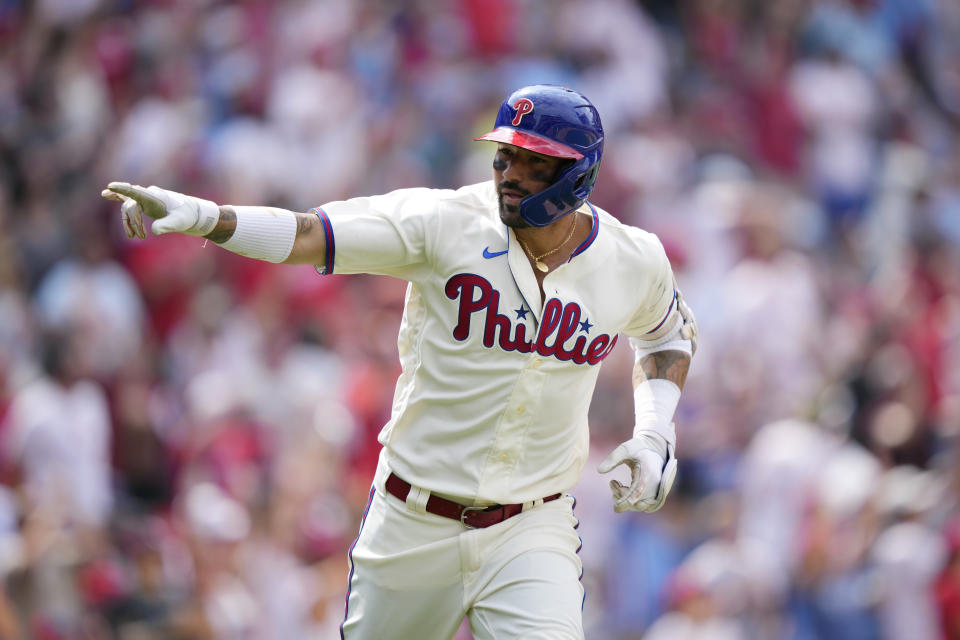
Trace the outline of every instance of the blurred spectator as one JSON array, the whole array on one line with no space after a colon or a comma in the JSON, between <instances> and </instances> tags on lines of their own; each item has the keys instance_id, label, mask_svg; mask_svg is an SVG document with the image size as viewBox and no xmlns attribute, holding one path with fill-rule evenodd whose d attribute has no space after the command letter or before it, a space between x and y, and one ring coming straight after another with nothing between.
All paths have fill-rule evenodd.
<instances>
[{"instance_id":1,"label":"blurred spectator","mask_svg":"<svg viewBox=\"0 0 960 640\"><path fill-rule=\"evenodd\" d=\"M77 258L60 260L46 275L40 283L35 296L36 308L44 326L61 331L69 331L75 334L73 348L85 351L77 356L82 358L88 368L86 373L105 380L112 380L122 363L131 357L139 347L144 327L144 313L140 294L129 274L110 257L110 245L100 229L86 227L73 237L77 248Z\"/></svg>"},{"instance_id":2,"label":"blurred spectator","mask_svg":"<svg viewBox=\"0 0 960 640\"><path fill-rule=\"evenodd\" d=\"M673 638L688 640L744 640L750 636L736 616L749 600L742 562L737 556L737 550L720 541L709 541L691 552L671 578L668 588L668 602L671 610L655 622L644 637L650 640L666 640Z\"/></svg>"},{"instance_id":3,"label":"blurred spectator","mask_svg":"<svg viewBox=\"0 0 960 640\"><path fill-rule=\"evenodd\" d=\"M822 380L820 361L820 328L823 323L823 309L818 294L814 268L807 256L790 246L785 237L788 224L780 219L792 214L790 192L770 185L755 185L744 190L732 223L733 243L739 250L737 261L722 278L721 286L725 293L717 335L725 336L714 365L723 374L728 393L742 403L742 412L751 416L750 423L755 425L780 416L798 415L814 399ZM775 331L757 332L755 328L762 325L776 327ZM736 377L725 374L737 371Z\"/></svg>"},{"instance_id":4,"label":"blurred spectator","mask_svg":"<svg viewBox=\"0 0 960 640\"><path fill-rule=\"evenodd\" d=\"M872 560L877 569L880 588L879 615L884 637L892 640L927 639L933 640L942 637L934 595L934 580L946 561L946 549L940 533L925 520L937 500L939 488L934 486L931 472L922 472L913 467L899 466L888 470L877 491L877 499L881 513L891 521L878 536L872 551Z\"/></svg>"},{"instance_id":5,"label":"blurred spectator","mask_svg":"<svg viewBox=\"0 0 960 640\"><path fill-rule=\"evenodd\" d=\"M15 395L9 412L6 433L12 443L9 447L13 462L22 469L28 512L36 510L66 529L75 529L80 535L86 530L96 532L107 526L113 504L110 462L111 427L107 399L102 387L89 378L90 364L82 343L83 335L77 331L45 335L43 359L44 375L23 387Z\"/></svg>"},{"instance_id":6,"label":"blurred spectator","mask_svg":"<svg viewBox=\"0 0 960 640\"><path fill-rule=\"evenodd\" d=\"M791 72L790 89L792 99L808 132L807 158L810 186L832 220L842 228L862 215L869 201L875 165L875 140L873 136L879 111L876 89L862 70L842 57L840 51L827 49L819 58L800 61Z\"/></svg>"},{"instance_id":7,"label":"blurred spectator","mask_svg":"<svg viewBox=\"0 0 960 640\"><path fill-rule=\"evenodd\" d=\"M960 520L955 520L950 523L946 536L948 558L946 563L936 580L935 589L935 594L943 637L952 640L960 637L960 534Z\"/></svg>"},{"instance_id":8,"label":"blurred spectator","mask_svg":"<svg viewBox=\"0 0 960 640\"><path fill-rule=\"evenodd\" d=\"M98 630L105 621L85 614L79 590L75 586L75 568L98 553L104 542L115 499L111 484L110 451L111 429L106 395L100 385L89 377L90 366L80 342L82 334L70 331L43 336L43 375L20 388L14 396L3 433L8 440L6 465L14 465L22 478L19 485L23 495L17 517L23 521L20 541L6 539L7 564L22 619L30 621L32 638L47 633L73 634Z\"/></svg>"}]
</instances>

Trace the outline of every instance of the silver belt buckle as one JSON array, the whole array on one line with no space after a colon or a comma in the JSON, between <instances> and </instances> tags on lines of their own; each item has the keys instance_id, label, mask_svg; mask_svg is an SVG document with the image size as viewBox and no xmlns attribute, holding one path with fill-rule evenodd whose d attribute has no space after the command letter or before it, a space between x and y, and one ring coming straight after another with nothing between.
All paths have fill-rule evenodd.
<instances>
[{"instance_id":1,"label":"silver belt buckle","mask_svg":"<svg viewBox=\"0 0 960 640\"><path fill-rule=\"evenodd\" d=\"M468 506L464 506L459 519L462 525L468 529L475 529L477 528L465 522L466 517L468 512L473 511L484 511L489 507Z\"/></svg>"}]
</instances>

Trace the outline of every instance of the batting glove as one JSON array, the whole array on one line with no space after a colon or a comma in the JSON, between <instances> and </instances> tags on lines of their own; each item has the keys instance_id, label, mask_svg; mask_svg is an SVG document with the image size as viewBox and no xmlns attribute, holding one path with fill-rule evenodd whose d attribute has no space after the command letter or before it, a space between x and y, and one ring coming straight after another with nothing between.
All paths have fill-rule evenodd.
<instances>
[{"instance_id":1,"label":"batting glove","mask_svg":"<svg viewBox=\"0 0 960 640\"><path fill-rule=\"evenodd\" d=\"M143 214L155 220L151 227L155 235L177 232L197 236L204 236L211 232L219 220L219 206L210 201L153 186L147 188L123 182L111 182L101 194L106 199L122 203L121 212L123 226L127 236L145 238L146 234L143 219Z\"/></svg>"},{"instance_id":2,"label":"batting glove","mask_svg":"<svg viewBox=\"0 0 960 640\"><path fill-rule=\"evenodd\" d=\"M614 510L618 513L629 511L655 512L662 507L673 484L677 470L677 462L672 444L666 442L662 436L654 432L640 432L633 438L619 445L598 467L598 472L602 474L608 473L621 464L626 464L631 470L631 481L628 487L615 480L610 480L610 486L614 500Z\"/></svg>"}]
</instances>

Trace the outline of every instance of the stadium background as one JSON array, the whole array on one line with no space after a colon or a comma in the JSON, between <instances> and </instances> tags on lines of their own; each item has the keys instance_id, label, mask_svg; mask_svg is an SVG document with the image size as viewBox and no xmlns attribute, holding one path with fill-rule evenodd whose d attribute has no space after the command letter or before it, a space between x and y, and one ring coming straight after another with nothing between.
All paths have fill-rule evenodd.
<instances>
[{"instance_id":1,"label":"stadium background","mask_svg":"<svg viewBox=\"0 0 960 640\"><path fill-rule=\"evenodd\" d=\"M188 236L126 240L116 206L99 200L100 188L110 180L156 184L226 203L271 204L302 210L335 199L410 186L448 187L489 177L490 147L469 140L490 125L500 99L515 86L536 82L569 84L592 98L603 115L608 140L595 202L624 220L660 233L701 327L701 343L678 414L681 477L666 507L655 515L615 515L595 463L631 429L630 352L619 347L603 368L592 412L593 454L576 493L583 542L586 637L598 640L639 638L910 639L960 638L960 464L960 145L960 5L950 0L629 0L241 1L2 0L0 15L0 638L235 639L334 637L343 611L347 548L355 534L376 459L376 433L388 415L397 367L395 337L405 285L385 277L317 277L309 267L280 267L243 260Z\"/></svg>"}]
</instances>

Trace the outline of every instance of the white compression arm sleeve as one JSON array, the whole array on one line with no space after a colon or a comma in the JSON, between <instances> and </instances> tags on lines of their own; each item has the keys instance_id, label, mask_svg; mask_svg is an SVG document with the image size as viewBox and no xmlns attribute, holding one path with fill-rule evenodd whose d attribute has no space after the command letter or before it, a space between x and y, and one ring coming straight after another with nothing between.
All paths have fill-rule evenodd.
<instances>
[{"instance_id":1,"label":"white compression arm sleeve","mask_svg":"<svg viewBox=\"0 0 960 640\"><path fill-rule=\"evenodd\" d=\"M681 390L674 382L659 378L654 378L643 381L634 392L635 416L634 437L639 437L642 432L653 432L661 436L669 444L675 446L676 438L673 416L680 400Z\"/></svg>"},{"instance_id":2,"label":"white compression arm sleeve","mask_svg":"<svg viewBox=\"0 0 960 640\"><path fill-rule=\"evenodd\" d=\"M679 402L681 391L676 383L662 378L648 378L639 384L634 393L635 420L634 437L643 432L656 432L668 443L675 446L676 440L673 416ZM667 350L675 350L688 354L692 354L692 341L682 337L683 320L678 317L673 327L656 340L650 341L631 338L630 342L635 354L635 366L639 367L642 359L650 354Z\"/></svg>"},{"instance_id":3,"label":"white compression arm sleeve","mask_svg":"<svg viewBox=\"0 0 960 640\"><path fill-rule=\"evenodd\" d=\"M296 238L297 228L296 216L290 211L278 208L250 206L231 206L237 217L236 229L233 235L219 246L232 252L248 257L279 263L284 261L290 255Z\"/></svg>"}]
</instances>

